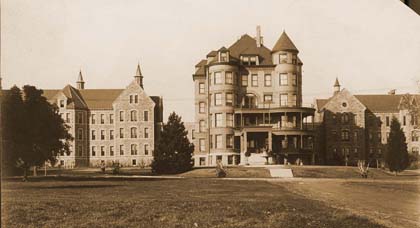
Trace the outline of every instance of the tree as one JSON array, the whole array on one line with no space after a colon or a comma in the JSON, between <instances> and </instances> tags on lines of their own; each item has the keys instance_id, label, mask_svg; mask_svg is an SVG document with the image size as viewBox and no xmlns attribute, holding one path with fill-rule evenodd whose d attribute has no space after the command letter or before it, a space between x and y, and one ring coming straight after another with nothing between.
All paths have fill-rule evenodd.
<instances>
[{"instance_id":1,"label":"tree","mask_svg":"<svg viewBox=\"0 0 420 228\"><path fill-rule=\"evenodd\" d=\"M32 166L39 166L48 161L54 165L57 155L70 152L69 143L73 138L68 131L68 127L64 122L58 112L58 107L49 103L42 95L43 91L37 89L33 86L23 86L23 99L20 90L16 87L12 88L5 97L2 111L3 135L6 144L4 152L5 163L18 165L24 171L24 180L27 180L27 170Z\"/></svg>"},{"instance_id":2,"label":"tree","mask_svg":"<svg viewBox=\"0 0 420 228\"><path fill-rule=\"evenodd\" d=\"M163 174L172 174L185 172L192 169L193 164L192 155L194 149L194 144L190 143L187 137L188 132L186 131L183 123L180 116L179 116L174 112L170 114L167 123L163 125L163 129L158 140L153 153L154 155L154 159L152 163L152 169L154 173Z\"/></svg>"},{"instance_id":3,"label":"tree","mask_svg":"<svg viewBox=\"0 0 420 228\"><path fill-rule=\"evenodd\" d=\"M393 116L391 123L391 129L388 140L387 148L387 152L385 157L386 163L389 168L391 172L395 172L395 176L399 172L403 171L405 169L409 166L409 161L407 147L406 139L404 133L398 120Z\"/></svg>"},{"instance_id":4,"label":"tree","mask_svg":"<svg viewBox=\"0 0 420 228\"><path fill-rule=\"evenodd\" d=\"M1 167L2 175L11 175L17 173L16 161L18 160L18 154L22 153L23 148L23 144L24 138L22 132L24 132L23 117L24 110L21 90L15 86L6 92L2 92L1 101L1 107L2 149L1 154L2 158L2 162Z\"/></svg>"}]
</instances>

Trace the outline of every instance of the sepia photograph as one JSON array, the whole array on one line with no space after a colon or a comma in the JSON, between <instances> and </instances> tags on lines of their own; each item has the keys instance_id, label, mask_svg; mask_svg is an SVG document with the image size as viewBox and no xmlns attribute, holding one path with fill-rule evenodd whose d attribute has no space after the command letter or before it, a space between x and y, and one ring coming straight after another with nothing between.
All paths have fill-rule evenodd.
<instances>
[{"instance_id":1,"label":"sepia photograph","mask_svg":"<svg viewBox=\"0 0 420 228\"><path fill-rule=\"evenodd\" d=\"M154 0L0 0L0 120L1 228L128 227L139 228L298 228L303 227L324 228L420 228L420 0Z\"/></svg>"}]
</instances>

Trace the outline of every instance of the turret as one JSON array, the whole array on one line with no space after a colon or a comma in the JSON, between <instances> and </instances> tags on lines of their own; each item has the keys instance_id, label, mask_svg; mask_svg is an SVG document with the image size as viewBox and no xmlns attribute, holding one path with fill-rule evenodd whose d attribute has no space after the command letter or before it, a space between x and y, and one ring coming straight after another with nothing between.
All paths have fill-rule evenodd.
<instances>
[{"instance_id":1,"label":"turret","mask_svg":"<svg viewBox=\"0 0 420 228\"><path fill-rule=\"evenodd\" d=\"M143 77L141 72L140 65L138 64L136 72L136 75L134 76L136 83L140 85L141 88L143 88Z\"/></svg>"},{"instance_id":2,"label":"turret","mask_svg":"<svg viewBox=\"0 0 420 228\"><path fill-rule=\"evenodd\" d=\"M83 77L81 71L80 69L78 78L77 83L77 89L82 90L84 89L84 85L85 83L83 79Z\"/></svg>"},{"instance_id":3,"label":"turret","mask_svg":"<svg viewBox=\"0 0 420 228\"><path fill-rule=\"evenodd\" d=\"M340 93L340 85L337 77L336 79L333 87L334 89L334 95L338 93L339 91Z\"/></svg>"}]
</instances>

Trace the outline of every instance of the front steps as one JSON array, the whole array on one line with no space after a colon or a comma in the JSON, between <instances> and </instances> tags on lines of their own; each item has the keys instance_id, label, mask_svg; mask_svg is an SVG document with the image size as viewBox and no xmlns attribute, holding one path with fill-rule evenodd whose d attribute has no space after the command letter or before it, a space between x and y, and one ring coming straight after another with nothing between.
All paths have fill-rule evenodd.
<instances>
[{"instance_id":1,"label":"front steps","mask_svg":"<svg viewBox=\"0 0 420 228\"><path fill-rule=\"evenodd\" d=\"M275 167L277 168L271 168L267 167L267 169L269 169L271 177L282 178L293 178L293 173L291 169L289 168L281 168Z\"/></svg>"}]
</instances>

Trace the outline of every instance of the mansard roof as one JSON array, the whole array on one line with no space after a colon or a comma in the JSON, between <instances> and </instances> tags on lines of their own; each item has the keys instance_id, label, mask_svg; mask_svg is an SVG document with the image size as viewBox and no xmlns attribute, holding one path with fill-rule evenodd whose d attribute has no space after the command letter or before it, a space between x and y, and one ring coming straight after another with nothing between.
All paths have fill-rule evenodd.
<instances>
[{"instance_id":1,"label":"mansard roof","mask_svg":"<svg viewBox=\"0 0 420 228\"><path fill-rule=\"evenodd\" d=\"M280 37L277 41L272 50L272 52L283 51L294 51L298 52L298 50L285 31L284 30Z\"/></svg>"}]
</instances>

